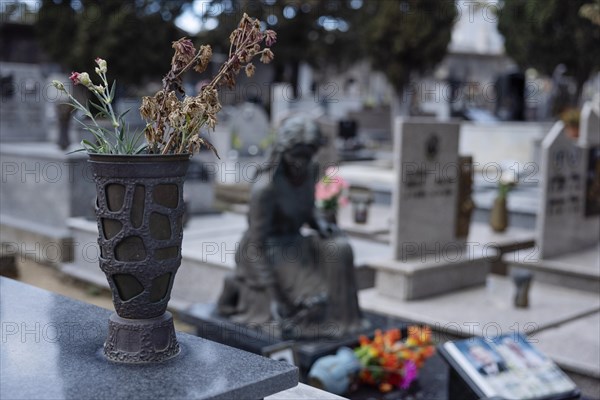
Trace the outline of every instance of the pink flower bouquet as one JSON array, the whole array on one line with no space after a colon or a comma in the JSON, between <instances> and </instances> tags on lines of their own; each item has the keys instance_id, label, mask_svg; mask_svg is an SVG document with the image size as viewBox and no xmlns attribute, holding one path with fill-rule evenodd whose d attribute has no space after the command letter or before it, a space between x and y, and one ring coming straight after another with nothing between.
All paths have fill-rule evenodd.
<instances>
[{"instance_id":1,"label":"pink flower bouquet","mask_svg":"<svg viewBox=\"0 0 600 400\"><path fill-rule=\"evenodd\" d=\"M315 193L316 202L318 207L324 210L337 210L339 207L344 206L348 203L347 191L349 186L347 182L340 176L335 176L337 170L330 166L321 180L316 184Z\"/></svg>"}]
</instances>

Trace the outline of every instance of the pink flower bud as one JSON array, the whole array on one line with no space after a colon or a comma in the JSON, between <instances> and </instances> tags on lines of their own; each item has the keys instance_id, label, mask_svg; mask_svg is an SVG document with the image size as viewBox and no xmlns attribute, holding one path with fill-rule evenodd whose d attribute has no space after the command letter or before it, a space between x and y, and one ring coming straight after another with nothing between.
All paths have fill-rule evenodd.
<instances>
[{"instance_id":1,"label":"pink flower bud","mask_svg":"<svg viewBox=\"0 0 600 400\"><path fill-rule=\"evenodd\" d=\"M80 74L77 72L75 72L73 71L70 76L69 79L74 83L72 84L76 85L80 83Z\"/></svg>"}]
</instances>

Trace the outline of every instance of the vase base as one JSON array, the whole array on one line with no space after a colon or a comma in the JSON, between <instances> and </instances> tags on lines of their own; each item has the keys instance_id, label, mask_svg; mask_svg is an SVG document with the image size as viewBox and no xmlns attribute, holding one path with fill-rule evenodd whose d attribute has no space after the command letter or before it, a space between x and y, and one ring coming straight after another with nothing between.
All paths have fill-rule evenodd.
<instances>
[{"instance_id":1,"label":"vase base","mask_svg":"<svg viewBox=\"0 0 600 400\"><path fill-rule=\"evenodd\" d=\"M153 363L165 361L178 355L180 348L176 338L172 315L169 311L158 317L147 319L128 319L119 317L116 313L111 314L109 321L109 330L108 337L104 345L104 354L107 359L114 362L134 364L139 363Z\"/></svg>"}]
</instances>

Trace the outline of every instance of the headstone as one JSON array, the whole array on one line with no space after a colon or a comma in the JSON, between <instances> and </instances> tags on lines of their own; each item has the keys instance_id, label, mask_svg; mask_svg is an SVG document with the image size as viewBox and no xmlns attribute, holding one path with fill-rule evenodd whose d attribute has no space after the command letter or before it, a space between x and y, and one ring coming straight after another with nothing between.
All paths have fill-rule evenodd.
<instances>
[{"instance_id":1,"label":"headstone","mask_svg":"<svg viewBox=\"0 0 600 400\"><path fill-rule=\"evenodd\" d=\"M270 129L268 117L263 108L253 103L246 102L238 107L237 111L233 113L231 122L232 140L233 147L243 156L256 156L262 154L267 144Z\"/></svg>"},{"instance_id":2,"label":"headstone","mask_svg":"<svg viewBox=\"0 0 600 400\"><path fill-rule=\"evenodd\" d=\"M42 75L40 66L31 64L11 63L1 62L0 67L0 142L33 142L46 140L47 132L44 116L44 105L48 95Z\"/></svg>"},{"instance_id":3,"label":"headstone","mask_svg":"<svg viewBox=\"0 0 600 400\"><path fill-rule=\"evenodd\" d=\"M461 167L458 154L459 124L450 122L441 123L428 119L397 119L395 134L395 163L396 179L393 196L393 218L395 225L391 230L394 259L369 264L376 270L375 286L378 293L404 300L420 299L465 288L484 284L489 270L489 263L496 254L494 249L483 244L467 245L463 229L459 229L458 205Z\"/></svg>"},{"instance_id":4,"label":"headstone","mask_svg":"<svg viewBox=\"0 0 600 400\"><path fill-rule=\"evenodd\" d=\"M357 111L350 111L348 114L348 118L357 121L361 135L372 140L385 141L391 141L392 135L392 130L390 126L390 108L387 106L380 106L382 107L371 108L367 108Z\"/></svg>"},{"instance_id":5,"label":"headstone","mask_svg":"<svg viewBox=\"0 0 600 400\"><path fill-rule=\"evenodd\" d=\"M395 226L392 241L396 259L405 260L411 257L418 257L429 252L439 252L448 245L462 247L463 240L456 237L456 227L458 219L455 210L458 199L459 177L459 164L458 149L460 125L456 123L440 123L423 119L397 120L395 146L397 179L394 196L393 205Z\"/></svg>"},{"instance_id":6,"label":"headstone","mask_svg":"<svg viewBox=\"0 0 600 400\"><path fill-rule=\"evenodd\" d=\"M538 215L537 234L537 244L539 248L539 257L543 259L588 248L598 244L600 228L600 210L597 210L597 197L592 194L597 193L600 176L600 143L593 144L593 134L590 130L597 126L598 115L589 109L582 116L581 142L586 142L588 146L584 147L570 139L564 133L564 123L557 122L542 143L541 178L541 197Z\"/></svg>"}]
</instances>

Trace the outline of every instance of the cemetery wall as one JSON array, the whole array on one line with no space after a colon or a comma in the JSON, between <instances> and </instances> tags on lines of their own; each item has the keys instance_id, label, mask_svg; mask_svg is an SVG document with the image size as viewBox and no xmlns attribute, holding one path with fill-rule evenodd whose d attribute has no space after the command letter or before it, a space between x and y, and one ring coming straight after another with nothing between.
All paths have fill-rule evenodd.
<instances>
[{"instance_id":1,"label":"cemetery wall","mask_svg":"<svg viewBox=\"0 0 600 400\"><path fill-rule=\"evenodd\" d=\"M479 168L487 163L497 163L506 160L515 161L523 166L532 162L539 165L539 143L550 129L551 123L523 122L504 122L496 124L480 124L469 122L462 122L459 146L459 154L469 154L473 156L474 162L480 164Z\"/></svg>"}]
</instances>

